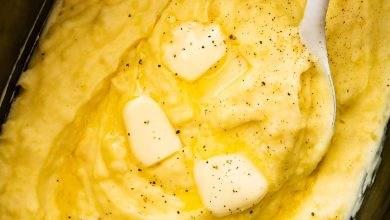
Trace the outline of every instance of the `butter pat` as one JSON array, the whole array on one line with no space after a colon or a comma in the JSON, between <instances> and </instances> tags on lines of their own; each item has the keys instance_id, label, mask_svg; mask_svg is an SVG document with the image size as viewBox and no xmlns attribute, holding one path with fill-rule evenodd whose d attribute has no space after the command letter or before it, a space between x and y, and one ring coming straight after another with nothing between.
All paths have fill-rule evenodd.
<instances>
[{"instance_id":1,"label":"butter pat","mask_svg":"<svg viewBox=\"0 0 390 220\"><path fill-rule=\"evenodd\" d=\"M223 155L212 157L206 161L202 161L196 164L194 168L194 178L198 188L199 193L206 208L210 210L215 216L220 217L228 215L245 210L253 206L259 202L267 192L268 184L266 180L249 159L243 156L236 154L232 155Z\"/></svg>"},{"instance_id":2,"label":"butter pat","mask_svg":"<svg viewBox=\"0 0 390 220\"><path fill-rule=\"evenodd\" d=\"M172 40L164 46L164 60L167 65L173 72L178 74L181 77L189 81L195 80L208 70L211 66L221 59L226 52L226 45L224 41L225 37L221 31L220 27L214 23L206 26L196 22L189 22L180 25L174 30Z\"/></svg>"},{"instance_id":3,"label":"butter pat","mask_svg":"<svg viewBox=\"0 0 390 220\"><path fill-rule=\"evenodd\" d=\"M145 166L150 166L164 159L177 151L181 148L181 142L180 140L165 114L158 104L152 99L145 96L140 97L128 102L125 106L123 116L132 151L135 157Z\"/></svg>"}]
</instances>

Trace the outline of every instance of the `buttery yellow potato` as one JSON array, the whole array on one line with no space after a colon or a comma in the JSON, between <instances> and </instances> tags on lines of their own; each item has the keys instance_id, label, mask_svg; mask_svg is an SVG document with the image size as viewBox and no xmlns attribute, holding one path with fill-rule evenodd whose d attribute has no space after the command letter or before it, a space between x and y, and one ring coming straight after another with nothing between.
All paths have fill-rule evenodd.
<instances>
[{"instance_id":1,"label":"buttery yellow potato","mask_svg":"<svg viewBox=\"0 0 390 220\"><path fill-rule=\"evenodd\" d=\"M332 126L332 99L327 78L317 70L309 52L300 41L297 28L304 12L305 0L230 0L105 0L65 0L57 3L29 67L19 80L22 92L14 103L0 138L0 219L218 219L203 205L193 178L193 169L195 161L223 154L238 153L248 157L267 179L269 186L266 196L254 207L221 219L346 219L358 209L360 190L366 174L370 174L389 114L390 52L390 2L382 0L331 0L327 17L327 42L331 68L337 95L337 118L334 130ZM179 135L184 147L169 158L151 167L144 167L132 154L122 116L123 107L128 101L142 95L150 96L160 105ZM225 37L226 54L195 81L189 82L172 72L164 61L165 45L171 43L173 30L185 22L219 25Z\"/></svg>"}]
</instances>

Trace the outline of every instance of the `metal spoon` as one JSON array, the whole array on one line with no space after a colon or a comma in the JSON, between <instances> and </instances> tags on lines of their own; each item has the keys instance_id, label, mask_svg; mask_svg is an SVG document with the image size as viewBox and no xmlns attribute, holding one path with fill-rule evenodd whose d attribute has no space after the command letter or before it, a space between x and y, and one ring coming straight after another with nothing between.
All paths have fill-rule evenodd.
<instances>
[{"instance_id":1,"label":"metal spoon","mask_svg":"<svg viewBox=\"0 0 390 220\"><path fill-rule=\"evenodd\" d=\"M329 0L307 0L303 18L301 21L299 28L299 33L301 40L303 43L313 56L318 64L321 71L325 73L328 77L332 92L333 102L334 107L333 110L333 115L332 126L334 126L336 114L336 101L335 90L330 70L328 59L327 49L326 45L325 28L325 24L326 14L328 7Z\"/></svg>"}]
</instances>

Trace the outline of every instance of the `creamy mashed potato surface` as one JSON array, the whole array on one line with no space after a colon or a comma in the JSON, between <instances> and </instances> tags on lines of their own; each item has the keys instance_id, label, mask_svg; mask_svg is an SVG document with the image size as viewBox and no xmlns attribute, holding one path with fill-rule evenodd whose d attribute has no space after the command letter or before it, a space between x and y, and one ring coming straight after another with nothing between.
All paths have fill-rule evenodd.
<instances>
[{"instance_id":1,"label":"creamy mashed potato surface","mask_svg":"<svg viewBox=\"0 0 390 220\"><path fill-rule=\"evenodd\" d=\"M205 207L194 177L194 164L219 155L236 154L249 159L264 180L267 187L264 197L249 208L220 218L230 219L347 219L358 206L364 177L371 173L376 161L380 142L389 113L390 55L390 2L383 0L331 0L327 17L327 32L330 63L337 93L337 116L334 131L332 125L332 101L326 77L317 70L309 52L300 41L297 29L303 15L305 0L278 1L210 0L153 1L111 0L65 0L58 3L28 69L20 78L21 93L14 103L0 138L0 219L217 219L216 215ZM130 101L140 96L152 98L162 108L183 145L177 152L153 165L146 167L134 156L123 118L123 107ZM188 48L176 48L184 27L185 31L201 30L197 36L206 43L189 55L210 66L195 66L181 57ZM209 37L207 30L220 31ZM214 36L217 42L206 41Z\"/></svg>"}]
</instances>

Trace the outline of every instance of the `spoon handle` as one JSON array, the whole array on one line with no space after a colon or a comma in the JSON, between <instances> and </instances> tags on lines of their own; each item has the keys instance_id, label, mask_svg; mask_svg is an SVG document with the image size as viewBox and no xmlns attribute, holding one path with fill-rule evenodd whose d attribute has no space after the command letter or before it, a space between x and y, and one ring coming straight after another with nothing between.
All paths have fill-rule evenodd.
<instances>
[{"instance_id":1,"label":"spoon handle","mask_svg":"<svg viewBox=\"0 0 390 220\"><path fill-rule=\"evenodd\" d=\"M335 123L336 111L336 97L335 90L329 64L327 51L325 30L327 9L328 9L329 0L307 0L304 15L299 26L299 34L302 42L310 52L313 56L315 60L319 65L320 70L324 72L327 76L331 87L331 93L333 101L333 110L332 115L333 117L332 124L333 127Z\"/></svg>"},{"instance_id":2,"label":"spoon handle","mask_svg":"<svg viewBox=\"0 0 390 220\"><path fill-rule=\"evenodd\" d=\"M328 62L327 50L326 46L325 27L326 14L328 6L329 0L307 0L304 15L299 27L299 32L302 42L307 47L314 57L321 65L325 73L330 75L330 70Z\"/></svg>"}]
</instances>

